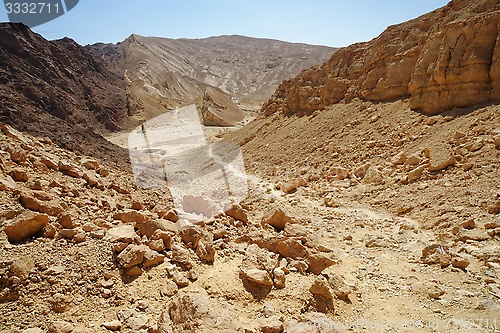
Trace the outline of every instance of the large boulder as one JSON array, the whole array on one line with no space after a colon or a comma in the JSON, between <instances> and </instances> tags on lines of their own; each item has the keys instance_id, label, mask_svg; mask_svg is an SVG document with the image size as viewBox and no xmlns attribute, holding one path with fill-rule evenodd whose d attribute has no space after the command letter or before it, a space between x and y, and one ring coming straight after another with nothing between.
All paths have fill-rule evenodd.
<instances>
[{"instance_id":1,"label":"large boulder","mask_svg":"<svg viewBox=\"0 0 500 333\"><path fill-rule=\"evenodd\" d=\"M23 240L40 232L44 227L48 225L49 220L49 216L45 214L42 214L29 211L25 211L13 219L5 221L3 227L4 231L7 235L10 242L18 242Z\"/></svg>"}]
</instances>

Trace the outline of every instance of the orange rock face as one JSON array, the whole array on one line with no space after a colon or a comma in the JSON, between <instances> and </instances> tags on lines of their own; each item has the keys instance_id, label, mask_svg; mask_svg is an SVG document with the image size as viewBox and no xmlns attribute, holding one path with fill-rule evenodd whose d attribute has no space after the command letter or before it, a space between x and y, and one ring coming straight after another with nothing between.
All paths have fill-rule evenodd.
<instances>
[{"instance_id":1,"label":"orange rock face","mask_svg":"<svg viewBox=\"0 0 500 333\"><path fill-rule=\"evenodd\" d=\"M390 27L378 37L366 43L354 44L335 53L327 63L304 71L296 78L283 82L272 97L263 107L263 112L268 115L278 111L286 113L307 114L344 100L348 101L357 98L374 101L386 101L409 97L411 108L429 114L436 114L452 108L469 106L500 99L500 66L499 61L500 49L497 45L500 13L498 9L498 1L490 0L478 3L464 0L454 0L444 7L413 20Z\"/></svg>"}]
</instances>

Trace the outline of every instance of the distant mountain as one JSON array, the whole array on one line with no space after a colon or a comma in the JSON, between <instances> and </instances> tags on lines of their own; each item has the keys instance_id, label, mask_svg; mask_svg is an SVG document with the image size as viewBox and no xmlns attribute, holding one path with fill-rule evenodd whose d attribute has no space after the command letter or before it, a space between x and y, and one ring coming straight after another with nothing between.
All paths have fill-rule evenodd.
<instances>
[{"instance_id":1,"label":"distant mountain","mask_svg":"<svg viewBox=\"0 0 500 333\"><path fill-rule=\"evenodd\" d=\"M411 108L429 114L435 114L457 107L471 106L481 103L500 100L500 49L498 41L500 16L500 4L498 0L453 0L448 5L413 20L387 28L380 36L368 42L355 44L337 51L325 64L304 71L294 79L283 82L272 97L263 107L263 112L268 115L275 112L294 113L310 113L344 100L348 101L356 98L373 101L386 101L403 98L410 98Z\"/></svg>"},{"instance_id":2,"label":"distant mountain","mask_svg":"<svg viewBox=\"0 0 500 333\"><path fill-rule=\"evenodd\" d=\"M188 103L204 94L206 88L210 86L220 89L244 108L257 108L270 97L281 82L298 74L302 70L326 61L337 49L329 47L289 43L275 40L252 38L240 36L222 36L203 39L170 39L133 35L117 45L107 44L97 44L87 47L95 54L100 55L124 70L129 84L129 89L140 98L145 118L150 118L160 114L169 108Z\"/></svg>"}]
</instances>

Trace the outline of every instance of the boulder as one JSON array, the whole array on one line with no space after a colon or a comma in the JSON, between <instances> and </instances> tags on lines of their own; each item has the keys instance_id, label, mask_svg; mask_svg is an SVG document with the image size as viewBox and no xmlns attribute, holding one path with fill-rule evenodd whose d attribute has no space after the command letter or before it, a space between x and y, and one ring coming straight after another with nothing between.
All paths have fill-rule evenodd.
<instances>
[{"instance_id":1,"label":"boulder","mask_svg":"<svg viewBox=\"0 0 500 333\"><path fill-rule=\"evenodd\" d=\"M163 263L164 259L165 259L165 255L159 253L153 250L149 249L144 253L144 257L142 265L145 268L156 266L162 263Z\"/></svg>"},{"instance_id":2,"label":"boulder","mask_svg":"<svg viewBox=\"0 0 500 333\"><path fill-rule=\"evenodd\" d=\"M261 222L262 226L270 225L278 231L282 231L287 223L292 223L293 219L289 216L289 212L283 207L279 206L276 206L266 213Z\"/></svg>"},{"instance_id":3,"label":"boulder","mask_svg":"<svg viewBox=\"0 0 500 333\"><path fill-rule=\"evenodd\" d=\"M133 210L129 210L115 214L113 218L116 220L119 220L124 223L137 222L141 223L145 222L149 220L145 215L140 212Z\"/></svg>"},{"instance_id":4,"label":"boulder","mask_svg":"<svg viewBox=\"0 0 500 333\"><path fill-rule=\"evenodd\" d=\"M19 187L18 186L13 179L9 176L0 175L0 191L13 191L17 189Z\"/></svg>"},{"instance_id":5,"label":"boulder","mask_svg":"<svg viewBox=\"0 0 500 333\"><path fill-rule=\"evenodd\" d=\"M117 256L117 260L119 264L122 268L129 268L135 265L141 264L144 258L144 256L147 251L151 251L147 246L141 245L130 244Z\"/></svg>"},{"instance_id":6,"label":"boulder","mask_svg":"<svg viewBox=\"0 0 500 333\"><path fill-rule=\"evenodd\" d=\"M42 231L44 227L48 225L49 220L49 216L45 214L42 214L29 211L25 211L13 219L4 222L4 231L7 235L10 242L17 242L21 241Z\"/></svg>"},{"instance_id":7,"label":"boulder","mask_svg":"<svg viewBox=\"0 0 500 333\"><path fill-rule=\"evenodd\" d=\"M115 227L108 230L107 233L109 237L111 242L118 242L116 241L127 243L132 243L134 239L137 235L132 225L121 225L116 227Z\"/></svg>"},{"instance_id":8,"label":"boulder","mask_svg":"<svg viewBox=\"0 0 500 333\"><path fill-rule=\"evenodd\" d=\"M438 143L430 148L430 158L429 171L439 171L444 169L450 166L455 165L456 161L452 150L450 146L446 144L442 143Z\"/></svg>"},{"instance_id":9,"label":"boulder","mask_svg":"<svg viewBox=\"0 0 500 333\"><path fill-rule=\"evenodd\" d=\"M232 205L231 208L230 208L225 211L226 215L232 217L236 220L240 221L244 223L248 223L248 219L247 212L239 205Z\"/></svg>"},{"instance_id":10,"label":"boulder","mask_svg":"<svg viewBox=\"0 0 500 333\"><path fill-rule=\"evenodd\" d=\"M405 163L407 159L407 157L405 153L403 152L399 152L398 154L394 156L391 160L391 163L394 165L401 165Z\"/></svg>"},{"instance_id":11,"label":"boulder","mask_svg":"<svg viewBox=\"0 0 500 333\"><path fill-rule=\"evenodd\" d=\"M43 153L40 159L41 163L48 167L50 169L57 170L55 171L59 170L59 166L60 158L55 155L48 153Z\"/></svg>"},{"instance_id":12,"label":"boulder","mask_svg":"<svg viewBox=\"0 0 500 333\"><path fill-rule=\"evenodd\" d=\"M273 285L273 280L272 280L270 275L267 271L254 268L252 268L246 269L244 268L240 270L240 275L241 279L249 282L254 284L261 285L267 287L272 287Z\"/></svg>"},{"instance_id":13,"label":"boulder","mask_svg":"<svg viewBox=\"0 0 500 333\"><path fill-rule=\"evenodd\" d=\"M330 174L334 177L335 177L339 180L343 180L347 178L348 178L350 173L348 169L340 167L341 166L335 166L331 168L330 169Z\"/></svg>"}]
</instances>

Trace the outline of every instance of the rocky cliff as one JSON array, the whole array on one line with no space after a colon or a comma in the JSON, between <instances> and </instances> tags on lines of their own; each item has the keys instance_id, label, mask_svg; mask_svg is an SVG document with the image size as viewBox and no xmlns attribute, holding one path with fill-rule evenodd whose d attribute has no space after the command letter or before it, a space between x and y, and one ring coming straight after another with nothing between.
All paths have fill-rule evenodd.
<instances>
[{"instance_id":1,"label":"rocky cliff","mask_svg":"<svg viewBox=\"0 0 500 333\"><path fill-rule=\"evenodd\" d=\"M272 97L263 107L264 114L271 114L278 111L301 114L315 111L344 100L350 100L357 98L374 101L386 101L409 97L411 108L429 114L435 114L457 107L464 107L500 99L500 69L499 60L500 50L498 38L500 11L500 2L496 0L469 1L465 0L453 0L446 6L413 20L387 28L379 37L368 42L356 44L338 51L324 64L304 71L296 78L283 82Z\"/></svg>"}]
</instances>

